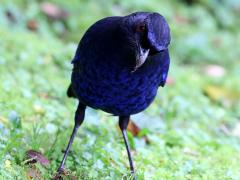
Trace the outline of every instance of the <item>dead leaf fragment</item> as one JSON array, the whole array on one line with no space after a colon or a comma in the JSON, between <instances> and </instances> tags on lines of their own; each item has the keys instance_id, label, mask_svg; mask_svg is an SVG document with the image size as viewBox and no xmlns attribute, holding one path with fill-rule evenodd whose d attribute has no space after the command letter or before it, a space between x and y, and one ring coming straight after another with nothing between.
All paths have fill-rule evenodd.
<instances>
[{"instance_id":1,"label":"dead leaf fragment","mask_svg":"<svg viewBox=\"0 0 240 180\"><path fill-rule=\"evenodd\" d=\"M140 138L144 140L146 144L150 144L150 141L146 135L146 129L142 129L137 125L130 119L127 129L130 133L131 131L132 136L135 137ZM119 126L118 128L119 132L120 132Z\"/></svg>"},{"instance_id":2,"label":"dead leaf fragment","mask_svg":"<svg viewBox=\"0 0 240 180\"><path fill-rule=\"evenodd\" d=\"M41 165L45 166L48 166L50 163L48 159L41 153L33 150L28 150L26 153L27 157L29 160L28 159L27 163L32 164L37 163L35 162L39 162Z\"/></svg>"},{"instance_id":3,"label":"dead leaf fragment","mask_svg":"<svg viewBox=\"0 0 240 180\"><path fill-rule=\"evenodd\" d=\"M44 14L53 19L57 20L66 18L68 15L68 13L64 10L60 8L60 7L55 4L47 2L43 2L41 5L41 10Z\"/></svg>"},{"instance_id":4,"label":"dead leaf fragment","mask_svg":"<svg viewBox=\"0 0 240 180\"><path fill-rule=\"evenodd\" d=\"M226 71L225 68L221 67L223 66L215 65L208 65L204 68L204 72L209 76L219 78L224 76Z\"/></svg>"},{"instance_id":5,"label":"dead leaf fragment","mask_svg":"<svg viewBox=\"0 0 240 180\"><path fill-rule=\"evenodd\" d=\"M168 76L166 82L168 85L172 85L176 82L175 81L172 77Z\"/></svg>"},{"instance_id":6,"label":"dead leaf fragment","mask_svg":"<svg viewBox=\"0 0 240 180\"><path fill-rule=\"evenodd\" d=\"M27 28L32 31L36 31L38 29L38 25L36 21L34 20L29 20L27 23Z\"/></svg>"},{"instance_id":7,"label":"dead leaf fragment","mask_svg":"<svg viewBox=\"0 0 240 180\"><path fill-rule=\"evenodd\" d=\"M221 99L224 99L227 95L227 94L226 90L221 87L217 86L209 85L210 86L206 86L204 89L204 90L207 96L208 95L212 100L217 101Z\"/></svg>"},{"instance_id":8,"label":"dead leaf fragment","mask_svg":"<svg viewBox=\"0 0 240 180\"><path fill-rule=\"evenodd\" d=\"M208 85L203 88L204 94L208 96L210 99L214 101L223 103L223 105L228 107L233 105L239 101L239 97L240 93L237 89L233 89L233 88L219 86L213 85Z\"/></svg>"},{"instance_id":9,"label":"dead leaf fragment","mask_svg":"<svg viewBox=\"0 0 240 180\"><path fill-rule=\"evenodd\" d=\"M130 120L128 125L128 129L127 127L128 131L129 131L134 135L132 136L137 136L139 133L141 129L132 121Z\"/></svg>"},{"instance_id":10,"label":"dead leaf fragment","mask_svg":"<svg viewBox=\"0 0 240 180\"><path fill-rule=\"evenodd\" d=\"M183 25L189 24L189 21L187 17L180 15L175 15L174 18L177 23Z\"/></svg>"},{"instance_id":11,"label":"dead leaf fragment","mask_svg":"<svg viewBox=\"0 0 240 180\"><path fill-rule=\"evenodd\" d=\"M49 99L50 98L48 93L42 92L38 94L38 96L44 99Z\"/></svg>"},{"instance_id":12,"label":"dead leaf fragment","mask_svg":"<svg viewBox=\"0 0 240 180\"><path fill-rule=\"evenodd\" d=\"M35 168L31 167L33 168L29 168L26 174L27 178L27 180L37 179L41 179L41 172Z\"/></svg>"},{"instance_id":13,"label":"dead leaf fragment","mask_svg":"<svg viewBox=\"0 0 240 180\"><path fill-rule=\"evenodd\" d=\"M74 175L71 174L71 172L65 170L65 169L60 173L62 174L56 174L53 178L53 180L61 180L67 178L65 179L76 180L79 179Z\"/></svg>"},{"instance_id":14,"label":"dead leaf fragment","mask_svg":"<svg viewBox=\"0 0 240 180\"><path fill-rule=\"evenodd\" d=\"M45 110L41 105L35 104L33 107L36 113L42 115L45 113Z\"/></svg>"}]
</instances>

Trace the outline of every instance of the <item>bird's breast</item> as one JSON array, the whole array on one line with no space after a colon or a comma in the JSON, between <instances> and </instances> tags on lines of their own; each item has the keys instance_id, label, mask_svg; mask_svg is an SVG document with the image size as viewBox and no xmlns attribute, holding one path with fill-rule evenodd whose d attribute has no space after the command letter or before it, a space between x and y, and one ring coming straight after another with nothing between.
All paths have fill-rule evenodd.
<instances>
[{"instance_id":1,"label":"bird's breast","mask_svg":"<svg viewBox=\"0 0 240 180\"><path fill-rule=\"evenodd\" d=\"M77 93L78 98L89 106L97 109L101 109L112 114L117 115L128 115L135 114L143 110L148 107L153 100L156 95L159 82L159 76L157 72L156 73L157 68L150 71L141 71L140 69L133 73L128 70L130 69L122 69L118 68L113 65L109 64L95 64L95 66L88 66L86 65L81 68L81 71L73 72L72 77L72 81L74 88Z\"/></svg>"}]
</instances>

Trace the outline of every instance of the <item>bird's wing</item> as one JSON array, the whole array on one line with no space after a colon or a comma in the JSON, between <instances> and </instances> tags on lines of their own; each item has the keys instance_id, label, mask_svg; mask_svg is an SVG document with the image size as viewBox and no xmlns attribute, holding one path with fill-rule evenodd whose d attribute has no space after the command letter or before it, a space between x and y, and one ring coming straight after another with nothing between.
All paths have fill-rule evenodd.
<instances>
[{"instance_id":1,"label":"bird's wing","mask_svg":"<svg viewBox=\"0 0 240 180\"><path fill-rule=\"evenodd\" d=\"M71 62L73 64L73 68L72 72L73 70L72 74L74 71L79 71L81 70L79 60L80 62L80 51L79 53L80 49L78 44L78 47L74 57ZM72 83L71 82L67 90L67 95L68 97L77 98L76 94L73 87Z\"/></svg>"},{"instance_id":2,"label":"bird's wing","mask_svg":"<svg viewBox=\"0 0 240 180\"><path fill-rule=\"evenodd\" d=\"M67 90L67 96L69 97L76 98L76 95L73 89L72 84L70 84Z\"/></svg>"},{"instance_id":3,"label":"bird's wing","mask_svg":"<svg viewBox=\"0 0 240 180\"><path fill-rule=\"evenodd\" d=\"M161 62L162 62L161 65L162 66L161 71L161 78L159 86L165 87L164 86L165 84L167 79L170 62L170 59L168 49L160 53L161 55L160 54Z\"/></svg>"}]
</instances>

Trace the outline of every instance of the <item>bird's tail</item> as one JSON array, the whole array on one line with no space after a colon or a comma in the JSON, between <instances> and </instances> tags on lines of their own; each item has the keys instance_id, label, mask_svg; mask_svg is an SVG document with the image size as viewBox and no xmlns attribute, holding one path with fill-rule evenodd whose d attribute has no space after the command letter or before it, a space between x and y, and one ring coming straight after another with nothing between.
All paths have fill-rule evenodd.
<instances>
[{"instance_id":1,"label":"bird's tail","mask_svg":"<svg viewBox=\"0 0 240 180\"><path fill-rule=\"evenodd\" d=\"M67 95L68 97L77 98L72 86L72 84L70 84L67 91Z\"/></svg>"}]
</instances>

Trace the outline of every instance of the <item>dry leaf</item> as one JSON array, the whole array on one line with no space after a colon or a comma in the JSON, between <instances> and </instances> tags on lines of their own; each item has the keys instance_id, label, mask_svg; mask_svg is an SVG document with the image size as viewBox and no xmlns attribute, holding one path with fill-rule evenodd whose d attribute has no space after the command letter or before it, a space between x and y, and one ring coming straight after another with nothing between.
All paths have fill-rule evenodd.
<instances>
[{"instance_id":1,"label":"dry leaf","mask_svg":"<svg viewBox=\"0 0 240 180\"><path fill-rule=\"evenodd\" d=\"M134 137L138 136L138 138L142 138L145 142L147 144L151 143L150 142L148 138L145 134L146 133L141 133L144 131L142 130L141 130L139 126L138 126L130 119L127 129ZM120 132L119 126L118 129Z\"/></svg>"},{"instance_id":2,"label":"dry leaf","mask_svg":"<svg viewBox=\"0 0 240 180\"><path fill-rule=\"evenodd\" d=\"M228 93L224 88L217 86L213 86L212 85L204 87L204 91L207 96L214 101L224 100L229 101L228 94ZM228 101L227 103L229 103Z\"/></svg>"},{"instance_id":3,"label":"dry leaf","mask_svg":"<svg viewBox=\"0 0 240 180\"><path fill-rule=\"evenodd\" d=\"M68 15L68 13L55 4L47 2L43 2L41 5L41 9L44 14L53 19L63 19L67 17Z\"/></svg>"},{"instance_id":4,"label":"dry leaf","mask_svg":"<svg viewBox=\"0 0 240 180\"><path fill-rule=\"evenodd\" d=\"M53 178L53 180L62 180L64 176L65 178L63 179L77 180L78 178L70 173L69 171L63 170L61 174L59 175L60 174L56 174Z\"/></svg>"},{"instance_id":5,"label":"dry leaf","mask_svg":"<svg viewBox=\"0 0 240 180\"><path fill-rule=\"evenodd\" d=\"M137 136L139 134L140 130L140 129L134 122L130 120L128 125L128 129L127 127L128 131L129 131L134 135L132 136Z\"/></svg>"},{"instance_id":6,"label":"dry leaf","mask_svg":"<svg viewBox=\"0 0 240 180\"><path fill-rule=\"evenodd\" d=\"M38 25L36 21L34 20L29 20L27 23L27 28L32 31L36 31L38 29Z\"/></svg>"},{"instance_id":7,"label":"dry leaf","mask_svg":"<svg viewBox=\"0 0 240 180\"><path fill-rule=\"evenodd\" d=\"M50 98L48 93L42 92L38 94L38 96L44 99L49 99Z\"/></svg>"},{"instance_id":8,"label":"dry leaf","mask_svg":"<svg viewBox=\"0 0 240 180\"><path fill-rule=\"evenodd\" d=\"M223 87L219 86L209 85L210 86L205 86L203 90L204 90L204 92L211 100L215 101L219 101L223 103L224 103L225 106L230 106L237 102L238 102L239 97L240 93L238 90L231 88Z\"/></svg>"},{"instance_id":9,"label":"dry leaf","mask_svg":"<svg viewBox=\"0 0 240 180\"><path fill-rule=\"evenodd\" d=\"M38 179L38 180L41 179L41 172L38 170L32 167L31 169L30 167L26 174L27 178L27 180Z\"/></svg>"},{"instance_id":10,"label":"dry leaf","mask_svg":"<svg viewBox=\"0 0 240 180\"><path fill-rule=\"evenodd\" d=\"M45 110L42 106L35 104L33 107L36 113L39 114L43 115L45 112Z\"/></svg>"},{"instance_id":11,"label":"dry leaf","mask_svg":"<svg viewBox=\"0 0 240 180\"><path fill-rule=\"evenodd\" d=\"M173 78L169 76L168 75L166 82L168 85L172 85L176 83L175 82Z\"/></svg>"},{"instance_id":12,"label":"dry leaf","mask_svg":"<svg viewBox=\"0 0 240 180\"><path fill-rule=\"evenodd\" d=\"M215 77L219 78L224 76L226 71L225 70L222 66L216 65L207 65L204 69L204 71L208 76Z\"/></svg>"},{"instance_id":13,"label":"dry leaf","mask_svg":"<svg viewBox=\"0 0 240 180\"><path fill-rule=\"evenodd\" d=\"M187 19L188 18L180 15L175 15L174 17L175 21L179 24L186 25L184 24L189 24L189 20Z\"/></svg>"},{"instance_id":14,"label":"dry leaf","mask_svg":"<svg viewBox=\"0 0 240 180\"><path fill-rule=\"evenodd\" d=\"M29 150L25 153L27 154L27 158L30 159L26 162L32 164L33 164L37 162L39 162L41 165L46 166L50 164L48 159L42 154L39 152L33 150Z\"/></svg>"}]
</instances>

